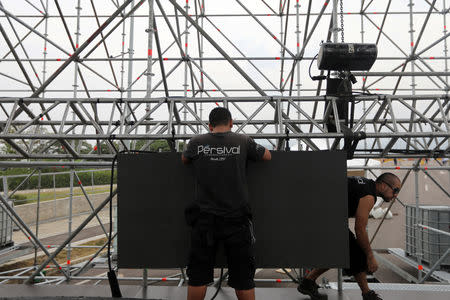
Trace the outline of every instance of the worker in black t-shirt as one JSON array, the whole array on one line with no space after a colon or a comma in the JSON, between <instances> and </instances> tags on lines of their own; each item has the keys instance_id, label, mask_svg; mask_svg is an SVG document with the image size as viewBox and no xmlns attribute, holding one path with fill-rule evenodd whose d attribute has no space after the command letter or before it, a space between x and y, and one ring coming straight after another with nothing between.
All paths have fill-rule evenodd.
<instances>
[{"instance_id":1,"label":"worker in black t-shirt","mask_svg":"<svg viewBox=\"0 0 450 300\"><path fill-rule=\"evenodd\" d=\"M377 270L378 265L371 248L366 228L368 222L369 214L375 203L377 196L382 198L386 203L397 197L401 187L401 181L397 176L391 173L383 173L375 181L361 177L348 177L348 217L355 217L355 229L356 237L349 229L350 267L344 270L346 274L354 277L362 291L362 298L365 300L383 300L374 291L369 289L366 276L367 272L373 273ZM318 292L318 286L315 282L319 276L329 269L313 269L307 276L302 279L298 287L299 292L311 296L312 299L321 299L321 295Z\"/></svg>"},{"instance_id":2,"label":"worker in black t-shirt","mask_svg":"<svg viewBox=\"0 0 450 300\"><path fill-rule=\"evenodd\" d=\"M230 112L226 108L218 107L210 111L209 120L210 133L196 136L191 139L182 155L182 162L186 163L192 163L195 171L196 181L196 190L194 202L186 210L186 217L188 224L192 226L191 239L191 246L187 271L189 282L187 300L204 299L206 292L206 285L213 282L213 271L218 243L223 243L227 259L229 277L228 285L234 288L239 300L248 300L255 299L254 288L254 280L255 266L253 250L253 245L255 241L251 220L251 212L248 202L248 194L246 178L246 168L248 160L259 161L266 161L271 160L271 153L263 147L257 144L248 136L231 132L233 123Z\"/></svg>"}]
</instances>

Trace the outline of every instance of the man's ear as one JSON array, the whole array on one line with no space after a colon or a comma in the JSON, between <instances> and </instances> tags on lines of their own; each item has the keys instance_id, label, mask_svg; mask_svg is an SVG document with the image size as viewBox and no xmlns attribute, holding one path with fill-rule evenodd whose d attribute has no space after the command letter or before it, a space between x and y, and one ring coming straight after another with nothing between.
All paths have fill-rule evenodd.
<instances>
[{"instance_id":1,"label":"man's ear","mask_svg":"<svg viewBox=\"0 0 450 300\"><path fill-rule=\"evenodd\" d=\"M230 130L233 126L233 120L231 120L230 119L229 124Z\"/></svg>"},{"instance_id":2,"label":"man's ear","mask_svg":"<svg viewBox=\"0 0 450 300\"><path fill-rule=\"evenodd\" d=\"M208 126L209 124L209 128L211 132L213 131L213 127L209 122Z\"/></svg>"}]
</instances>

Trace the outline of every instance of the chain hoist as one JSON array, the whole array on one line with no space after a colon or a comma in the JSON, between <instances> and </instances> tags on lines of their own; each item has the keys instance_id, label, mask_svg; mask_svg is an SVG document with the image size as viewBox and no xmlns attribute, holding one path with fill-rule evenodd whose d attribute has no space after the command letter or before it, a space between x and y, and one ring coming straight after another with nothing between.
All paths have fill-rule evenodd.
<instances>
[{"instance_id":1,"label":"chain hoist","mask_svg":"<svg viewBox=\"0 0 450 300\"><path fill-rule=\"evenodd\" d=\"M344 17L343 4L343 0L340 0L340 16L341 30L340 28L341 34L341 42L344 43Z\"/></svg>"}]
</instances>

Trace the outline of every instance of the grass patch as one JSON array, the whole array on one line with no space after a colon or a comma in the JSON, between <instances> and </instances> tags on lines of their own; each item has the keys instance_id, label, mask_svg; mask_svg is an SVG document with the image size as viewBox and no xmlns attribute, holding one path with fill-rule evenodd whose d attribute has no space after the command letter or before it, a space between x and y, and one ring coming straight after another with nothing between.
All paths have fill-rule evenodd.
<instances>
[{"instance_id":1,"label":"grass patch","mask_svg":"<svg viewBox=\"0 0 450 300\"><path fill-rule=\"evenodd\" d=\"M33 203L37 202L38 194L36 190L31 192L18 192L13 195L12 199L14 199L14 204L19 205ZM48 201L56 199L66 198L69 197L69 189L62 189L64 190L49 191L45 191L40 193L40 201ZM108 192L110 187L103 187L105 186L97 187L94 186L94 188L89 187L85 188L85 192L89 195ZM74 187L73 192L73 196L79 196L84 195L80 187Z\"/></svg>"},{"instance_id":2,"label":"grass patch","mask_svg":"<svg viewBox=\"0 0 450 300\"><path fill-rule=\"evenodd\" d=\"M78 263L77 259L85 257L91 255L95 254L98 250L98 248L71 248L71 264ZM30 267L34 265L34 258L29 259L5 265L0 266L0 272L3 272L16 269ZM53 262L50 262L49 266L43 269L43 274L47 276L58 276L63 274L55 268ZM58 263L64 268L67 264L67 250L62 250L55 258ZM100 238L102 239L94 240L81 245L98 246L103 246L106 242L106 238ZM47 259L47 255L41 255L37 257L37 267ZM10 284L16 284L23 283L24 280L20 279L15 279L7 282ZM31 270L21 275L28 276L32 274L33 270ZM99 255L106 253L106 247ZM35 280L35 282L40 282L44 280ZM13 275L12 273L7 275Z\"/></svg>"}]
</instances>

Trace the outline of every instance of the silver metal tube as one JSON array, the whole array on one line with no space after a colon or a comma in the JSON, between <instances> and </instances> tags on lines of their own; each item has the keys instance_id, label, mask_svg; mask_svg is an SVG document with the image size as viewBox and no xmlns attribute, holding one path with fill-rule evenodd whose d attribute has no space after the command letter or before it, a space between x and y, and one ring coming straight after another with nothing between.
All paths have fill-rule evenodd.
<instances>
[{"instance_id":1,"label":"silver metal tube","mask_svg":"<svg viewBox=\"0 0 450 300\"><path fill-rule=\"evenodd\" d=\"M417 282L420 284L424 283L433 273L439 266L443 260L447 258L447 257L450 253L450 248L448 248L444 254L439 258L431 268L427 274L421 279Z\"/></svg>"},{"instance_id":2,"label":"silver metal tube","mask_svg":"<svg viewBox=\"0 0 450 300\"><path fill-rule=\"evenodd\" d=\"M65 247L94 217L102 209L111 201L111 197L113 197L117 194L117 190L114 191L110 198L109 196L98 206L94 212L90 215L79 225L77 229L73 231L71 235L59 246L53 254L49 255L48 259L42 263L32 275L27 279L25 283L31 283L36 276L43 270L45 266L57 256ZM0 199L3 203L3 199L0 195ZM69 276L66 277L69 279Z\"/></svg>"},{"instance_id":3,"label":"silver metal tube","mask_svg":"<svg viewBox=\"0 0 450 300\"><path fill-rule=\"evenodd\" d=\"M420 224L417 224L418 227L431 231L442 234L448 236L450 236L450 233L445 231L440 230L432 227L426 226L422 224L418 223Z\"/></svg>"},{"instance_id":4,"label":"silver metal tube","mask_svg":"<svg viewBox=\"0 0 450 300\"><path fill-rule=\"evenodd\" d=\"M50 256L50 254L40 241L28 227L24 222L17 214L14 210L9 204L3 197L0 193L0 202L2 202L3 206L3 207L10 217L15 219L18 222L15 224L20 224L19 228L23 231L30 241L33 240L32 242L38 245L44 253L48 256ZM60 266L53 257L52 258L48 260L48 262L53 261L55 265L59 268L66 278L70 278L69 277Z\"/></svg>"}]
</instances>

